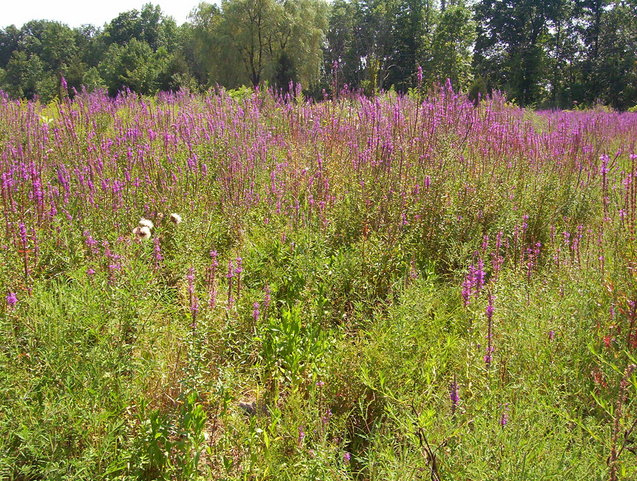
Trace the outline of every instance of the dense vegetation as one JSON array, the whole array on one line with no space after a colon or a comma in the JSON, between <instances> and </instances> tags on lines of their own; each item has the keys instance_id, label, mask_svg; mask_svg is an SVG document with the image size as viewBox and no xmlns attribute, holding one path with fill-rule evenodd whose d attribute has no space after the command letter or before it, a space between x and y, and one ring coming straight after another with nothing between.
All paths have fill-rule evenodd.
<instances>
[{"instance_id":1,"label":"dense vegetation","mask_svg":"<svg viewBox=\"0 0 637 481\"><path fill-rule=\"evenodd\" d=\"M322 99L324 90L334 94L346 85L352 90L363 89L368 96L392 88L403 93L419 85L421 75L426 88L450 79L455 89L471 93L473 97L495 90L505 91L508 98L521 106L569 108L601 103L622 111L637 106L637 3L633 0L481 0L473 2L462 0L336 0L330 4L322 0L224 0L219 6L203 3L191 13L190 21L180 26L150 3L141 9L124 12L102 27L86 26L73 29L57 22L34 20L19 28L13 25L0 30L0 86L14 98L38 96L45 101L62 97L85 86L90 90L106 87L112 96L125 87L142 94L185 88L196 91L220 85L229 88L269 85L286 91L290 82L301 83L308 95Z\"/></svg>"},{"instance_id":2,"label":"dense vegetation","mask_svg":"<svg viewBox=\"0 0 637 481\"><path fill-rule=\"evenodd\" d=\"M10 480L150 479L299 480L636 480L637 372L637 150L637 114L604 112L528 112L493 98L476 105L446 87L427 98L389 94L374 98L344 92L336 99L313 104L303 102L298 92L279 97L266 91L202 96L182 92L149 98L85 93L50 104L0 99L1 190L0 279L0 478Z\"/></svg>"}]
</instances>

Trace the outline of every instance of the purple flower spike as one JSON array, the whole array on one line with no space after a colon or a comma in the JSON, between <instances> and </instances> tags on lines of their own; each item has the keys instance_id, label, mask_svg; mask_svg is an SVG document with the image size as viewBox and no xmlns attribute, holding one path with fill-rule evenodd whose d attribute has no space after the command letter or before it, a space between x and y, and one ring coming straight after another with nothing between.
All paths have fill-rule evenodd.
<instances>
[{"instance_id":1,"label":"purple flower spike","mask_svg":"<svg viewBox=\"0 0 637 481\"><path fill-rule=\"evenodd\" d=\"M454 414L458 406L460 399L457 382L455 380L450 384L449 389L449 395L451 403L452 409L452 414Z\"/></svg>"},{"instance_id":2,"label":"purple flower spike","mask_svg":"<svg viewBox=\"0 0 637 481\"><path fill-rule=\"evenodd\" d=\"M18 299L15 293L13 292L9 292L6 297L6 302L10 309L14 308L18 301Z\"/></svg>"},{"instance_id":3,"label":"purple flower spike","mask_svg":"<svg viewBox=\"0 0 637 481\"><path fill-rule=\"evenodd\" d=\"M508 403L503 406L503 407L499 423L503 428L506 426L509 420L508 411L509 411L509 407Z\"/></svg>"}]
</instances>

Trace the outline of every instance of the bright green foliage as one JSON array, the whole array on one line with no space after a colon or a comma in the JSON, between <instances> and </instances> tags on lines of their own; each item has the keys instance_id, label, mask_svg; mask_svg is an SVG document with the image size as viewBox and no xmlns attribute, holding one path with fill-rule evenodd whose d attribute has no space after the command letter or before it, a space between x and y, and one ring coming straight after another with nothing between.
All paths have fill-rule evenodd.
<instances>
[{"instance_id":1,"label":"bright green foliage","mask_svg":"<svg viewBox=\"0 0 637 481\"><path fill-rule=\"evenodd\" d=\"M477 3L476 12L478 27L478 38L476 44L476 61L478 72L490 80L492 87L503 86L512 98L522 105L530 105L538 101L543 94L542 90L545 73L546 57L544 45L548 38L549 24L554 18L556 4L561 0L548 2L537 0L525 0L511 3L489 0Z\"/></svg>"},{"instance_id":2,"label":"bright green foliage","mask_svg":"<svg viewBox=\"0 0 637 481\"><path fill-rule=\"evenodd\" d=\"M257 86L263 82L270 82L287 87L287 80L310 85L318 80L322 61L322 42L327 20L327 5L321 0L302 0L291 2L281 2L273 0L227 0L222 3L220 12L216 6L202 3L194 14L194 41L211 79L231 87L246 84Z\"/></svg>"},{"instance_id":3,"label":"bright green foliage","mask_svg":"<svg viewBox=\"0 0 637 481\"><path fill-rule=\"evenodd\" d=\"M615 2L613 8L603 14L600 27L600 36L598 40L598 54L593 60L595 66L592 77L596 98L618 109L625 109L637 103L637 2Z\"/></svg>"},{"instance_id":4,"label":"bright green foliage","mask_svg":"<svg viewBox=\"0 0 637 481\"><path fill-rule=\"evenodd\" d=\"M155 51L164 46L168 50L173 50L176 39L176 24L172 18L164 16L160 7L148 3L143 6L141 11L131 10L120 14L104 27L104 35L107 43L116 43L120 45L124 45L134 39L145 42Z\"/></svg>"},{"instance_id":5,"label":"bright green foliage","mask_svg":"<svg viewBox=\"0 0 637 481\"><path fill-rule=\"evenodd\" d=\"M155 53L146 42L133 39L122 46L113 43L108 49L105 55L105 59L100 63L99 70L101 75L109 89L109 92L113 95L126 88L145 94L152 94L159 90L159 80L160 76L167 66L168 60L168 53L163 47Z\"/></svg>"},{"instance_id":6,"label":"bright green foliage","mask_svg":"<svg viewBox=\"0 0 637 481\"><path fill-rule=\"evenodd\" d=\"M225 0L220 3L200 3L181 27L152 3L121 13L103 26L86 25L76 28L48 20L33 20L18 28L12 25L0 30L0 69L6 72L0 80L0 88L16 98L32 98L37 95L45 101L74 96L85 87L91 90L106 88L112 97L125 88L144 94L159 91L201 91L219 86L232 89L269 86L287 94L290 85L315 99L359 89L370 97L389 90L405 93L417 87L421 92L447 82L476 98L498 90L518 105L542 108L576 108L602 104L623 111L637 104L637 7L634 0L518 0L511 2L496 0L467 1L463 0L335 0ZM129 57L118 64L120 54Z\"/></svg>"},{"instance_id":7,"label":"bright green foliage","mask_svg":"<svg viewBox=\"0 0 637 481\"><path fill-rule=\"evenodd\" d=\"M32 98L39 90L38 88L44 74L44 69L43 64L39 57L34 54L30 56L21 51L15 51L12 55L5 69L4 81L8 87L8 93L18 97Z\"/></svg>"},{"instance_id":8,"label":"bright green foliage","mask_svg":"<svg viewBox=\"0 0 637 481\"><path fill-rule=\"evenodd\" d=\"M472 19L471 11L463 5L456 5L448 8L441 13L432 36L429 52L429 61L423 63L428 82L444 83L448 78L456 89L466 91L472 80L472 56L471 49L475 39L475 24Z\"/></svg>"}]
</instances>

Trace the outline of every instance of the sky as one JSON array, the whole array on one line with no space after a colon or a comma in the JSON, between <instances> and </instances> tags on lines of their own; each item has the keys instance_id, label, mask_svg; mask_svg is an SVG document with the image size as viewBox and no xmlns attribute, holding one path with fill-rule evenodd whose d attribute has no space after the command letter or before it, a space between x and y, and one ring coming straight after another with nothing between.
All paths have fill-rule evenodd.
<instances>
[{"instance_id":1,"label":"sky","mask_svg":"<svg viewBox=\"0 0 637 481\"><path fill-rule=\"evenodd\" d=\"M145 3L150 3L160 6L163 13L174 18L178 25L186 21L188 15L202 0L195 0L78 0L2 0L0 10L0 29L13 24L18 28L30 20L42 19L59 21L73 27L77 27L84 24L90 24L101 27L122 12L134 9L140 10ZM209 4L215 2L208 0Z\"/></svg>"}]
</instances>

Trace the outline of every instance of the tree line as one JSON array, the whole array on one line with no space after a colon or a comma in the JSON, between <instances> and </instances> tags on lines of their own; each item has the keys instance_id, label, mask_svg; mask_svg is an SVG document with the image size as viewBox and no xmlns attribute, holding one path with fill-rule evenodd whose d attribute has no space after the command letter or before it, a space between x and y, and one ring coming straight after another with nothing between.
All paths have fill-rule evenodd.
<instances>
[{"instance_id":1,"label":"tree line","mask_svg":"<svg viewBox=\"0 0 637 481\"><path fill-rule=\"evenodd\" d=\"M448 79L455 88L476 96L498 89L521 106L569 108L600 103L623 110L637 105L637 0L373 0L226 0L219 5L202 3L192 11L188 22L178 26L172 18L163 14L159 6L147 4L140 9L123 12L100 28L88 25L73 29L56 21L32 20L19 28L12 25L0 30L0 88L15 98L51 100L82 90L103 88L113 95L125 88L144 94L186 88L196 91L212 87L269 86L286 91L291 83L302 84L306 94L319 98L344 89L361 89L369 95L392 88L402 93L414 88L426 89Z\"/></svg>"}]
</instances>

